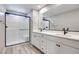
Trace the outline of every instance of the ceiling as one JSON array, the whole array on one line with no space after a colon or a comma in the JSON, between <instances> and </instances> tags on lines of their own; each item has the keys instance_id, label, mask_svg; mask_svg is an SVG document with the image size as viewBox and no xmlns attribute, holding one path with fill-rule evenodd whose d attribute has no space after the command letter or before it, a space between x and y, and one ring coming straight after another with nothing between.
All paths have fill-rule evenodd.
<instances>
[{"instance_id":1,"label":"ceiling","mask_svg":"<svg viewBox=\"0 0 79 59\"><path fill-rule=\"evenodd\" d=\"M3 12L7 10L16 11L16 12L26 13L27 14L27 13L30 13L32 11L32 9L35 9L38 10L45 6L45 4L2 4L0 5L0 11L3 11ZM3 10L5 10L3 11ZM2 10L1 9L2 9Z\"/></svg>"},{"instance_id":2,"label":"ceiling","mask_svg":"<svg viewBox=\"0 0 79 59\"><path fill-rule=\"evenodd\" d=\"M1 12L5 12L6 10L19 12L22 13L26 14L30 14L30 13L33 9L38 10L39 10L44 7L45 8L46 7L48 9L44 14L45 17L51 17L62 13L65 12L79 8L79 4L49 4L51 5L45 4L0 4L0 10ZM45 11L44 9L43 11Z\"/></svg>"},{"instance_id":3,"label":"ceiling","mask_svg":"<svg viewBox=\"0 0 79 59\"><path fill-rule=\"evenodd\" d=\"M54 4L56 5L51 5L47 7L48 9L48 10L45 14L44 12L44 17L49 17L56 16L65 12L71 11L79 8L79 4L58 4L60 5Z\"/></svg>"}]
</instances>

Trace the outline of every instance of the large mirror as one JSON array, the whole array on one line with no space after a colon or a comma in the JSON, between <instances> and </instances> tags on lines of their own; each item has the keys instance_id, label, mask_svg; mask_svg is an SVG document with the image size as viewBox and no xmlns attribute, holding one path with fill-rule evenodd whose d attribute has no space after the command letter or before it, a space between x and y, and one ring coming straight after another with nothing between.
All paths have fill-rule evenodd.
<instances>
[{"instance_id":1,"label":"large mirror","mask_svg":"<svg viewBox=\"0 0 79 59\"><path fill-rule=\"evenodd\" d=\"M47 10L44 14L43 12L43 17L49 21L50 21L50 30L62 30L64 28L69 28L69 31L79 31L79 5L77 4L55 4L53 5L54 4L46 6Z\"/></svg>"}]
</instances>

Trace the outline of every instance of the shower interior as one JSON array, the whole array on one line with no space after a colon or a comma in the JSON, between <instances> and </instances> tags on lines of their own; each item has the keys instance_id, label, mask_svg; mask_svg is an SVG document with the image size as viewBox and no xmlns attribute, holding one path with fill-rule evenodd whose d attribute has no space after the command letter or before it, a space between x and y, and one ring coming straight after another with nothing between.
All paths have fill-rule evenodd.
<instances>
[{"instance_id":1,"label":"shower interior","mask_svg":"<svg viewBox=\"0 0 79 59\"><path fill-rule=\"evenodd\" d=\"M29 37L30 39L29 35L30 37L30 17L25 16L11 13L5 13L5 46L8 46L17 44L27 42L31 41L30 40Z\"/></svg>"}]
</instances>

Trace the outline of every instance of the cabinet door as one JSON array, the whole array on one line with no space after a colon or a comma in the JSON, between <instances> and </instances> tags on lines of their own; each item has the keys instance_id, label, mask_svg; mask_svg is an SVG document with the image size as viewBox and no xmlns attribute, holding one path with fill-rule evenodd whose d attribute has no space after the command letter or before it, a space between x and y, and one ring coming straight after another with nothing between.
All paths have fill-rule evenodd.
<instances>
[{"instance_id":1,"label":"cabinet door","mask_svg":"<svg viewBox=\"0 0 79 59\"><path fill-rule=\"evenodd\" d=\"M61 44L61 48L59 53L64 54L75 54L79 53L79 49L77 49L65 44Z\"/></svg>"},{"instance_id":2,"label":"cabinet door","mask_svg":"<svg viewBox=\"0 0 79 59\"><path fill-rule=\"evenodd\" d=\"M60 49L60 43L50 40L47 40L47 53L50 54L54 54L59 53Z\"/></svg>"},{"instance_id":3,"label":"cabinet door","mask_svg":"<svg viewBox=\"0 0 79 59\"><path fill-rule=\"evenodd\" d=\"M40 39L41 35L42 34L37 33L39 34L36 34L36 46L39 50L40 49L40 45L41 37Z\"/></svg>"},{"instance_id":4,"label":"cabinet door","mask_svg":"<svg viewBox=\"0 0 79 59\"><path fill-rule=\"evenodd\" d=\"M32 37L31 43L38 48L40 48L40 35L36 33L34 33L33 32Z\"/></svg>"},{"instance_id":5,"label":"cabinet door","mask_svg":"<svg viewBox=\"0 0 79 59\"><path fill-rule=\"evenodd\" d=\"M31 43L34 45L36 45L36 41L35 43L36 39L36 35L33 33L32 32L32 36Z\"/></svg>"},{"instance_id":6,"label":"cabinet door","mask_svg":"<svg viewBox=\"0 0 79 59\"><path fill-rule=\"evenodd\" d=\"M41 49L40 50L45 53L47 52L47 42L46 35L45 34L41 34L41 38L40 43Z\"/></svg>"}]
</instances>

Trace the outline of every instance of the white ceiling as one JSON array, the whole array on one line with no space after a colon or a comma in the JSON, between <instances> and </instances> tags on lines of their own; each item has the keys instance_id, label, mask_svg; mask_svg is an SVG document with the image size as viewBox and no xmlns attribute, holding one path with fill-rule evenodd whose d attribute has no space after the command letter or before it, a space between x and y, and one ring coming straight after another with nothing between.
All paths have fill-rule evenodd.
<instances>
[{"instance_id":1,"label":"white ceiling","mask_svg":"<svg viewBox=\"0 0 79 59\"><path fill-rule=\"evenodd\" d=\"M66 12L77 9L79 8L79 4L62 4L56 5L57 4L48 6L48 11L45 13L44 14L45 17L50 17L58 15L62 13Z\"/></svg>"},{"instance_id":2,"label":"white ceiling","mask_svg":"<svg viewBox=\"0 0 79 59\"><path fill-rule=\"evenodd\" d=\"M27 13L28 13L33 9L39 10L41 8L45 6L45 4L2 4L4 5L0 5L0 9L2 9L2 6L4 10L9 10L18 12Z\"/></svg>"},{"instance_id":3,"label":"white ceiling","mask_svg":"<svg viewBox=\"0 0 79 59\"><path fill-rule=\"evenodd\" d=\"M49 17L60 14L64 12L65 12L75 9L79 8L79 4L53 4L46 6L46 5L48 4L0 4L0 11L5 12L7 10L16 11L17 12L21 12L27 14L29 14L32 10L33 9L39 10L44 7L45 7L45 5L48 9L49 10L45 13L43 14L47 17Z\"/></svg>"}]
</instances>

